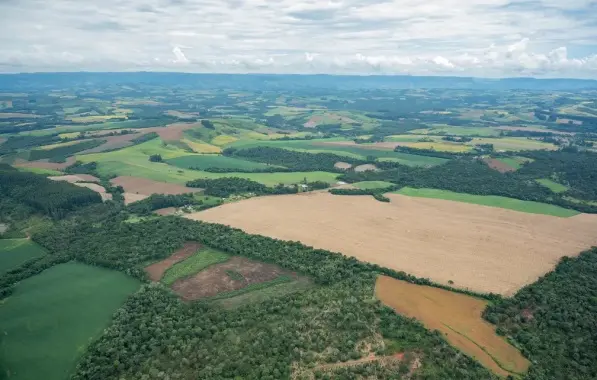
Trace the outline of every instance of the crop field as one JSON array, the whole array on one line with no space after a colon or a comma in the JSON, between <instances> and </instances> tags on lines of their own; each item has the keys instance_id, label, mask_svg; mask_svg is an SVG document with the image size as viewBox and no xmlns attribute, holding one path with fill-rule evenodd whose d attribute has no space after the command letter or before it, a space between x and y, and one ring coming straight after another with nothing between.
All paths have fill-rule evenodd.
<instances>
[{"instance_id":1,"label":"crop field","mask_svg":"<svg viewBox=\"0 0 597 380\"><path fill-rule=\"evenodd\" d=\"M59 171L50 169L39 168L35 167L22 166L17 168L20 169L18 170L49 176L61 176L63 173Z\"/></svg>"},{"instance_id":2,"label":"crop field","mask_svg":"<svg viewBox=\"0 0 597 380\"><path fill-rule=\"evenodd\" d=\"M322 192L252 198L185 216L191 219L226 224L249 232L286 240L299 241L311 246L342 253L358 259L431 279L444 284L452 281L454 286L484 292L511 294L553 268L558 259L564 255L573 256L597 242L594 231L597 226L597 216L584 214L566 218L520 212L494 207L485 207L467 203L390 194L391 203L381 203L370 197L341 197Z\"/></svg>"},{"instance_id":3,"label":"crop field","mask_svg":"<svg viewBox=\"0 0 597 380\"><path fill-rule=\"evenodd\" d=\"M180 140L181 142L185 144L192 149L194 153L209 154L214 154L221 153L222 149L220 147L206 143L202 141L197 141L185 138Z\"/></svg>"},{"instance_id":4,"label":"crop field","mask_svg":"<svg viewBox=\"0 0 597 380\"><path fill-rule=\"evenodd\" d=\"M544 179L538 179L537 182L553 191L553 192L558 193L564 192L568 190L569 189L568 187L564 185L547 178L542 178Z\"/></svg>"},{"instance_id":5,"label":"crop field","mask_svg":"<svg viewBox=\"0 0 597 380\"><path fill-rule=\"evenodd\" d=\"M227 293L226 296L214 301L217 304L227 309L231 309L245 305L258 303L267 300L306 290L314 286L314 285L308 278L300 277L297 279L291 279L291 281L285 281L273 284L270 282L266 284L269 286L264 286L259 289L252 289L251 291L240 294L233 294Z\"/></svg>"},{"instance_id":6,"label":"crop field","mask_svg":"<svg viewBox=\"0 0 597 380\"><path fill-rule=\"evenodd\" d=\"M188 187L175 184L154 181L152 180L138 177L124 176L114 178L110 182L116 186L122 186L127 193L132 193L145 195L158 194L183 194L187 193L200 192L201 189Z\"/></svg>"},{"instance_id":7,"label":"crop field","mask_svg":"<svg viewBox=\"0 0 597 380\"><path fill-rule=\"evenodd\" d=\"M138 281L122 273L101 268L75 263L66 263L51 268L18 284L14 293L0 304L0 320L2 320L2 340L0 344L0 352L3 359L3 374L10 373L10 379L19 380L41 379L48 380L62 380L68 378L78 359L92 340L98 337L110 321L113 314L128 296L137 290L140 285Z\"/></svg>"},{"instance_id":8,"label":"crop field","mask_svg":"<svg viewBox=\"0 0 597 380\"><path fill-rule=\"evenodd\" d=\"M211 265L219 263L225 262L229 259L229 255L217 250L209 248L204 248L191 256L171 266L165 273L161 280L164 284L171 285L176 281L180 279L197 273Z\"/></svg>"},{"instance_id":9,"label":"crop field","mask_svg":"<svg viewBox=\"0 0 597 380\"><path fill-rule=\"evenodd\" d=\"M184 156L168 160L166 162L171 165L187 169L193 168L203 170L210 168L235 169L242 169L247 170L268 168L272 166L266 164L243 160L236 158L218 155L194 155L190 156Z\"/></svg>"},{"instance_id":10,"label":"crop field","mask_svg":"<svg viewBox=\"0 0 597 380\"><path fill-rule=\"evenodd\" d=\"M530 159L523 157L500 157L495 160L499 161L508 166L514 170L517 170L521 168L524 163L531 161Z\"/></svg>"},{"instance_id":11,"label":"crop field","mask_svg":"<svg viewBox=\"0 0 597 380\"><path fill-rule=\"evenodd\" d=\"M524 201L512 198L497 196L487 196L453 192L445 190L431 189L427 188L419 189L404 187L395 193L409 196L430 198L469 203L486 206L502 208L517 211L529 213L549 215L559 217L571 217L579 214L578 211L567 209L557 206L543 203L530 201Z\"/></svg>"},{"instance_id":12,"label":"crop field","mask_svg":"<svg viewBox=\"0 0 597 380\"><path fill-rule=\"evenodd\" d=\"M503 338L496 334L495 327L482 318L482 313L488 302L473 297L433 287L417 285L380 275L377 280L375 292L377 298L400 314L410 318L416 318L424 324L429 330L439 330L447 341L475 359L495 373L504 377L513 374L521 374L527 371L530 363L520 352Z\"/></svg>"},{"instance_id":13,"label":"crop field","mask_svg":"<svg viewBox=\"0 0 597 380\"><path fill-rule=\"evenodd\" d=\"M8 271L17 267L29 260L46 255L46 250L29 239L0 239L0 275L4 274Z\"/></svg>"},{"instance_id":14,"label":"crop field","mask_svg":"<svg viewBox=\"0 0 597 380\"><path fill-rule=\"evenodd\" d=\"M177 263L189 257L198 251L201 247L200 243L194 242L186 242L183 247L175 252L167 258L147 266L145 270L149 276L152 281L159 281L162 277L165 272L172 266Z\"/></svg>"},{"instance_id":15,"label":"crop field","mask_svg":"<svg viewBox=\"0 0 597 380\"><path fill-rule=\"evenodd\" d=\"M27 161L19 159L15 160L14 165L15 167L24 168L33 168L49 170L58 171L63 170L69 166L75 163L75 157L69 157L65 162L59 163L49 162L48 159L44 159L35 161Z\"/></svg>"},{"instance_id":16,"label":"crop field","mask_svg":"<svg viewBox=\"0 0 597 380\"><path fill-rule=\"evenodd\" d=\"M408 133L417 134L444 134L448 135L469 136L483 136L488 137L499 136L500 131L492 128L486 127L461 127L446 125L438 125L433 125L433 128L412 130Z\"/></svg>"},{"instance_id":17,"label":"crop field","mask_svg":"<svg viewBox=\"0 0 597 380\"><path fill-rule=\"evenodd\" d=\"M514 137L505 137L503 138L473 138L473 141L466 143L470 145L485 144L493 144L496 151L510 151L533 150L547 149L548 150L556 150L557 146L553 144L531 139Z\"/></svg>"},{"instance_id":18,"label":"crop field","mask_svg":"<svg viewBox=\"0 0 597 380\"><path fill-rule=\"evenodd\" d=\"M355 187L359 189L365 190L376 189L382 189L387 188L392 186L396 186L392 183L383 181L361 181L363 182L359 182L352 184Z\"/></svg>"},{"instance_id":19,"label":"crop field","mask_svg":"<svg viewBox=\"0 0 597 380\"><path fill-rule=\"evenodd\" d=\"M214 299L230 298L290 281L297 276L290 273L275 265L260 262L237 256L229 258L222 255L212 257L207 267L194 274L186 272L187 277L177 279L172 285L173 290L186 300L194 300L206 298L218 297ZM221 263L216 263L217 258Z\"/></svg>"}]
</instances>

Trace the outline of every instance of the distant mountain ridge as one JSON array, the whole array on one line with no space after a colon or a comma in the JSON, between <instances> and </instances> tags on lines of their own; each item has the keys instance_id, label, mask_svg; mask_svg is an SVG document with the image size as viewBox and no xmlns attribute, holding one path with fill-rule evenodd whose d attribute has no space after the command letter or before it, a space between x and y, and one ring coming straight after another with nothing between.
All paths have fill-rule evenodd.
<instances>
[{"instance_id":1,"label":"distant mountain ridge","mask_svg":"<svg viewBox=\"0 0 597 380\"><path fill-rule=\"evenodd\" d=\"M583 79L543 79L523 77L494 79L490 78L392 75L353 76L337 75L261 74L211 74L155 72L58 72L56 73L36 73L0 74L0 88L5 91L18 89L47 88L93 84L115 84L124 85L147 84L202 88L223 87L227 88L272 90L291 87L300 88L363 89L400 89L421 88L489 90L560 90L564 91L597 90L597 80Z\"/></svg>"}]
</instances>

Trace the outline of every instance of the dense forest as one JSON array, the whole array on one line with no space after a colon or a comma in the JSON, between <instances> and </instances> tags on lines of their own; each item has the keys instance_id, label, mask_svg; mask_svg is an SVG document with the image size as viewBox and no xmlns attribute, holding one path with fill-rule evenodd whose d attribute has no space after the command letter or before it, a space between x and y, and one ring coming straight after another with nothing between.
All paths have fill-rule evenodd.
<instances>
[{"instance_id":1,"label":"dense forest","mask_svg":"<svg viewBox=\"0 0 597 380\"><path fill-rule=\"evenodd\" d=\"M357 160L351 158L328 153L310 153L294 151L279 148L267 147L257 147L244 149L228 148L223 151L224 155L237 157L252 161L285 167L294 171L324 171L341 172L342 170L335 167L335 164L339 162L346 162L354 165L358 165L366 163L365 161Z\"/></svg>"},{"instance_id":2,"label":"dense forest","mask_svg":"<svg viewBox=\"0 0 597 380\"><path fill-rule=\"evenodd\" d=\"M137 214L144 215L150 214L152 211L169 207L179 207L187 205L192 205L199 204L199 201L191 194L168 195L164 194L154 194L143 200L132 203L128 207L129 211Z\"/></svg>"},{"instance_id":3,"label":"dense forest","mask_svg":"<svg viewBox=\"0 0 597 380\"><path fill-rule=\"evenodd\" d=\"M6 164L0 167L0 196L15 200L32 208L36 211L54 218L61 218L68 212L80 207L95 203L101 203L101 198L99 194L89 189L76 186L66 182L49 180L44 176L7 169Z\"/></svg>"},{"instance_id":4,"label":"dense forest","mask_svg":"<svg viewBox=\"0 0 597 380\"><path fill-rule=\"evenodd\" d=\"M534 362L527 377L534 380L561 379L577 380L597 378L597 351L595 347L597 340L597 247L574 258L563 258L554 270L536 282L524 288L513 297L496 302L485 311L485 318L498 325L498 332L511 337L520 345L524 354Z\"/></svg>"}]
</instances>

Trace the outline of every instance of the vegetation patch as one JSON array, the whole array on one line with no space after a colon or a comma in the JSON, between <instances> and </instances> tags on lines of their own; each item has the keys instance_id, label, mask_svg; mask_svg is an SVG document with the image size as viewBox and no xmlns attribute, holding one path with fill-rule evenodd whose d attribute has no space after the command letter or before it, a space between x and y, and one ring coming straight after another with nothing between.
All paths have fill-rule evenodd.
<instances>
[{"instance_id":1,"label":"vegetation patch","mask_svg":"<svg viewBox=\"0 0 597 380\"><path fill-rule=\"evenodd\" d=\"M570 217L580 214L575 210L567 209L557 206L538 202L528 201L524 201L512 198L498 196L484 195L477 195L462 193L458 193L446 190L431 189L427 188L417 189L408 187L404 187L395 193L410 196L431 198L470 203L487 206L503 208L522 212L555 216L560 217Z\"/></svg>"},{"instance_id":2,"label":"vegetation patch","mask_svg":"<svg viewBox=\"0 0 597 380\"><path fill-rule=\"evenodd\" d=\"M564 185L547 178L541 178L543 179L538 179L537 182L544 186L548 188L555 193L562 193L568 191L569 189L568 187Z\"/></svg>"},{"instance_id":3,"label":"vegetation patch","mask_svg":"<svg viewBox=\"0 0 597 380\"><path fill-rule=\"evenodd\" d=\"M30 260L38 258L47 254L46 250L35 243L28 239L0 239L0 275L2 275L8 271L21 265Z\"/></svg>"},{"instance_id":4,"label":"vegetation patch","mask_svg":"<svg viewBox=\"0 0 597 380\"><path fill-rule=\"evenodd\" d=\"M145 267L145 270L152 281L160 281L167 270L175 264L191 256L201 248L200 244L196 242L186 242L183 247L175 252L170 256L162 260Z\"/></svg>"},{"instance_id":5,"label":"vegetation patch","mask_svg":"<svg viewBox=\"0 0 597 380\"><path fill-rule=\"evenodd\" d=\"M187 169L191 169L202 170L215 168L220 169L238 169L239 171L246 170L257 170L269 168L272 166L256 162L230 157L219 155L193 155L191 156L185 156L172 159L166 161L168 164Z\"/></svg>"},{"instance_id":6,"label":"vegetation patch","mask_svg":"<svg viewBox=\"0 0 597 380\"><path fill-rule=\"evenodd\" d=\"M430 330L439 330L445 338L453 345L477 360L490 370L499 375L504 376L526 372L530 364L515 347L511 346L504 338L497 335L493 326L482 318L483 311L487 305L487 301L437 288L412 284L385 276L380 276L377 280L375 293L377 298L400 314L410 318L415 318L419 320Z\"/></svg>"},{"instance_id":7,"label":"vegetation patch","mask_svg":"<svg viewBox=\"0 0 597 380\"><path fill-rule=\"evenodd\" d=\"M2 373L10 373L10 379L21 380L37 379L62 380L69 377L76 363L89 344L100 335L109 324L113 314L121 305L128 296L139 288L140 282L121 273L105 269L74 263L66 263L48 269L36 276L26 279L17 285L14 293L0 305L0 320L2 320L2 343L0 347L0 355L2 359Z\"/></svg>"},{"instance_id":8,"label":"vegetation patch","mask_svg":"<svg viewBox=\"0 0 597 380\"><path fill-rule=\"evenodd\" d=\"M382 181L364 181L360 182L357 182L353 184L352 185L357 188L363 190L367 190L384 189L389 188L395 186L393 183Z\"/></svg>"},{"instance_id":9,"label":"vegetation patch","mask_svg":"<svg viewBox=\"0 0 597 380\"><path fill-rule=\"evenodd\" d=\"M230 256L220 251L206 247L201 249L191 256L176 263L169 268L167 270L161 280L161 281L167 285L171 285L178 280L195 274L212 265L225 262L229 260Z\"/></svg>"}]
</instances>

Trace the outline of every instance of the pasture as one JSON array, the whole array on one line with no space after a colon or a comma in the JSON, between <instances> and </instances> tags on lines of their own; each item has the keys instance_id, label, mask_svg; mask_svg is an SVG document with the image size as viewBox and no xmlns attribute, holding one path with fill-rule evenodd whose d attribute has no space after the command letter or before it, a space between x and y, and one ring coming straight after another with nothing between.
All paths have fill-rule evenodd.
<instances>
[{"instance_id":1,"label":"pasture","mask_svg":"<svg viewBox=\"0 0 597 380\"><path fill-rule=\"evenodd\" d=\"M385 276L379 276L376 282L375 293L378 299L401 315L420 320L429 330L439 330L444 338L451 344L464 352L498 375L505 377L512 374L521 374L527 371L530 363L518 350L507 342L505 338L498 336L495 331L495 327L482 318L483 311L487 305L486 301L469 296L433 287L417 285Z\"/></svg>"},{"instance_id":2,"label":"pasture","mask_svg":"<svg viewBox=\"0 0 597 380\"><path fill-rule=\"evenodd\" d=\"M494 207L484 207L474 204L392 194L387 194L391 203L379 202L370 197L341 197L322 192L252 198L184 216L191 219L224 224L243 229L247 232L285 240L298 241L314 247L342 253L355 258L443 283L454 282L454 286L484 292L511 294L551 270L559 258L565 255L573 256L597 243L594 232L597 227L597 216L584 214L568 218L520 212Z\"/></svg>"},{"instance_id":3,"label":"pasture","mask_svg":"<svg viewBox=\"0 0 597 380\"><path fill-rule=\"evenodd\" d=\"M29 260L40 257L46 254L46 250L42 247L28 239L0 239L0 276L10 270L18 267Z\"/></svg>"},{"instance_id":4,"label":"pasture","mask_svg":"<svg viewBox=\"0 0 597 380\"><path fill-rule=\"evenodd\" d=\"M264 169L272 166L261 163L243 160L241 159L219 155L194 155L190 156L184 156L168 160L166 162L171 165L187 169L193 168L203 170L210 168L231 169L251 170L258 169Z\"/></svg>"},{"instance_id":5,"label":"pasture","mask_svg":"<svg viewBox=\"0 0 597 380\"><path fill-rule=\"evenodd\" d=\"M404 187L395 193L409 196L430 198L469 203L486 206L502 208L517 211L529 213L549 215L559 217L570 217L580 214L575 210L567 209L557 206L538 202L528 201L524 201L512 198L497 196L490 196L451 192L452 191L425 188L419 189Z\"/></svg>"},{"instance_id":6,"label":"pasture","mask_svg":"<svg viewBox=\"0 0 597 380\"><path fill-rule=\"evenodd\" d=\"M18 284L14 293L0 304L0 320L2 320L2 339L0 343L0 355L3 359L2 367L3 374L10 374L9 379L20 380L40 379L49 380L63 380L69 377L78 359L82 355L86 348L109 324L113 314L121 305L127 297L138 289L140 285L138 281L118 272L76 263L66 263L51 268Z\"/></svg>"},{"instance_id":7,"label":"pasture","mask_svg":"<svg viewBox=\"0 0 597 380\"><path fill-rule=\"evenodd\" d=\"M564 185L547 178L543 178L541 179L537 179L536 181L542 185L548 188L554 192L557 193L561 193L566 191L570 188Z\"/></svg>"}]
</instances>

